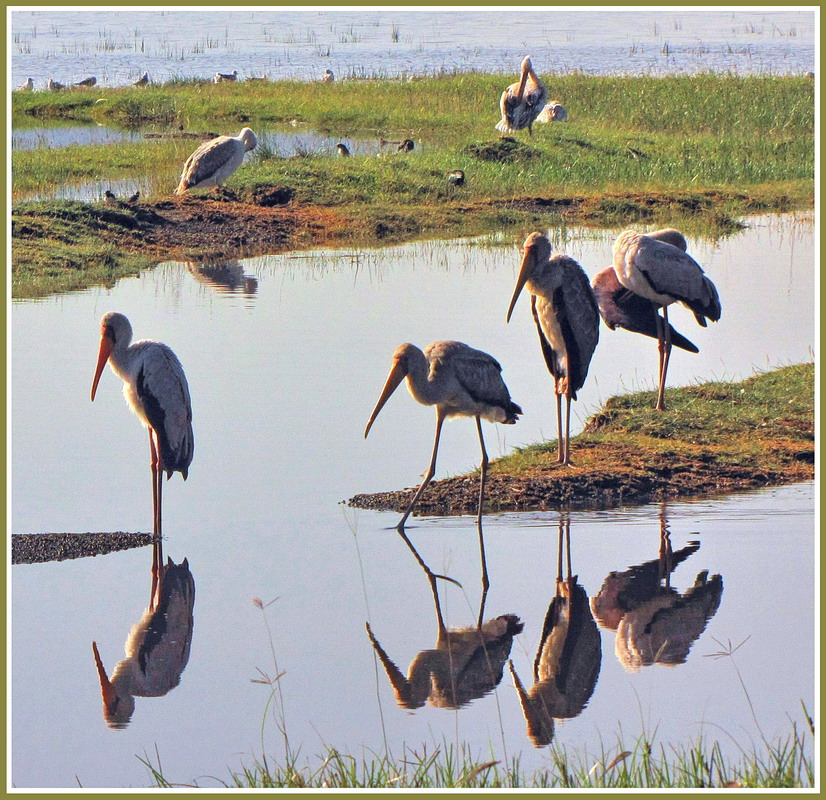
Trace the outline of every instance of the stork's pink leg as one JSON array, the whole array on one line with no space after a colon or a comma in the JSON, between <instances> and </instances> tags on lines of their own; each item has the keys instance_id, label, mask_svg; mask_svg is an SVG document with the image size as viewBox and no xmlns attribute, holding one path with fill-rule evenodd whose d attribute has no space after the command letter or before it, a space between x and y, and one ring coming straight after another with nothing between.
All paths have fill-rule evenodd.
<instances>
[{"instance_id":1,"label":"stork's pink leg","mask_svg":"<svg viewBox=\"0 0 826 800\"><path fill-rule=\"evenodd\" d=\"M661 369L660 386L660 391L659 395L662 401L657 405L660 410L665 410L665 398L664 394L665 390L666 376L672 347L671 334L671 329L668 321L667 310L667 306L663 306L663 336L664 340L663 355L663 361Z\"/></svg>"},{"instance_id":2,"label":"stork's pink leg","mask_svg":"<svg viewBox=\"0 0 826 800\"><path fill-rule=\"evenodd\" d=\"M483 439L480 416L476 415L476 423L481 449L482 458L480 466L480 488L477 515L477 528L479 540L481 565L482 569L482 596L478 621L478 627L481 627L485 602L489 586L489 578L487 569L482 526L482 514L487 467L489 462Z\"/></svg>"},{"instance_id":3,"label":"stork's pink leg","mask_svg":"<svg viewBox=\"0 0 826 800\"><path fill-rule=\"evenodd\" d=\"M397 526L397 530L403 531L405 523L421 495L435 473L435 469L441 430L444 419L442 412L437 407L437 419L434 443L430 465L421 485L420 485L406 511Z\"/></svg>"},{"instance_id":4,"label":"stork's pink leg","mask_svg":"<svg viewBox=\"0 0 826 800\"><path fill-rule=\"evenodd\" d=\"M566 422L565 445L565 455L562 463L567 466L571 466L570 453L570 415L571 399L570 394L566 394Z\"/></svg>"},{"instance_id":5,"label":"stork's pink leg","mask_svg":"<svg viewBox=\"0 0 826 800\"><path fill-rule=\"evenodd\" d=\"M565 464L565 456L562 420L562 405L561 407L562 397L558 390L556 393L556 410L557 420L558 442L558 453L557 464Z\"/></svg>"},{"instance_id":6,"label":"stork's pink leg","mask_svg":"<svg viewBox=\"0 0 826 800\"><path fill-rule=\"evenodd\" d=\"M665 357L665 339L663 319L657 310L655 310L656 321L658 341L659 365L658 374L658 395L655 410L665 410L664 397L664 391L665 379L664 375Z\"/></svg>"}]
</instances>

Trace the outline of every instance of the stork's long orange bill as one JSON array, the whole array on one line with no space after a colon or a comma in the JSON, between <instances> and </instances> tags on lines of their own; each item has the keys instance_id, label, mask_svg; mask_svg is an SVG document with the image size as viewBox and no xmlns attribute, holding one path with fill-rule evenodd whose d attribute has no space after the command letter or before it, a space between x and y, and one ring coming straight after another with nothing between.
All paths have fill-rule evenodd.
<instances>
[{"instance_id":1,"label":"stork's long orange bill","mask_svg":"<svg viewBox=\"0 0 826 800\"><path fill-rule=\"evenodd\" d=\"M102 372L111 353L114 346L113 340L108 336L103 333L101 340L99 354L91 392L91 400L94 401L97 388Z\"/></svg>"},{"instance_id":2,"label":"stork's long orange bill","mask_svg":"<svg viewBox=\"0 0 826 800\"><path fill-rule=\"evenodd\" d=\"M535 260L534 252L532 247L525 248L522 262L513 295L507 312L506 321L509 322L514 308L518 298L534 266Z\"/></svg>"},{"instance_id":3,"label":"stork's long orange bill","mask_svg":"<svg viewBox=\"0 0 826 800\"><path fill-rule=\"evenodd\" d=\"M380 396L367 424L364 435L365 439L366 438L373 423L386 402L406 376L406 372L399 360L394 359L392 367Z\"/></svg>"},{"instance_id":4,"label":"stork's long orange bill","mask_svg":"<svg viewBox=\"0 0 826 800\"><path fill-rule=\"evenodd\" d=\"M92 646L100 682L104 708L109 709L116 698L116 691L107 675L95 641Z\"/></svg>"}]
</instances>

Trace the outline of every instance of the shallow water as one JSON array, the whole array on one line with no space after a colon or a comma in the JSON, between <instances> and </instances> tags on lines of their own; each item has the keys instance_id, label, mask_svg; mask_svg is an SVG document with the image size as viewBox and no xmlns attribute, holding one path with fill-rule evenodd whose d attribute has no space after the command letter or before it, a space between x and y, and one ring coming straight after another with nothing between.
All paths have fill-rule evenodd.
<instances>
[{"instance_id":1,"label":"shallow water","mask_svg":"<svg viewBox=\"0 0 826 800\"><path fill-rule=\"evenodd\" d=\"M505 759L520 753L525 771L550 764L547 749L533 749L508 669L496 689L457 711L428 705L411 713L400 708L363 626L367 620L386 654L405 673L417 652L434 647L437 631L430 586L414 557L393 529L397 514L350 510L339 502L356 493L414 485L429 458L434 415L401 391L389 401L365 442L362 433L398 343L456 337L493 354L525 416L516 426L483 426L492 458L552 433L550 381L539 352L526 300L521 298L509 326L503 321L519 262L515 243L500 236L465 241L416 243L378 250L311 251L202 267L170 262L115 287L12 304L12 531L148 530L152 519L146 436L120 397L120 381L106 369L94 404L88 401L102 313L119 309L131 318L137 337L158 337L174 348L186 369L193 398L196 451L189 478L164 484L165 553L177 563L188 557L196 588L191 654L178 686L162 697L138 698L127 729L112 730L104 723L91 643L94 639L110 675L149 598L151 556L147 549L61 563L16 566L12 571L12 780L15 786L144 786L151 780L138 758L159 752L167 779L180 782L238 767L262 751L260 728L270 690L255 679L285 671L279 683L290 744L308 758L328 743L355 754L467 741L475 752ZM588 597L596 597L609 573L658 559L662 516L668 523L674 552L697 540L701 546L671 574L671 586L684 596L703 572L721 576L723 590L703 632L693 631L684 664L625 669L631 645L617 646L617 634L601 627L600 677L584 710L556 726L556 742L598 754L600 735L610 748L620 727L630 741L645 728L664 744L687 742L704 733L738 756L726 733L742 744L790 732L789 717L801 723L800 703L813 710L814 486L806 484L722 498L570 515L571 568ZM701 348L698 355L674 352L669 373L670 386L698 379L746 377L755 369L809 359L814 345L813 217L806 214L749 218L747 230L723 241L689 239L689 249L715 281L724 305L722 321L701 330L681 308L669 316ZM488 515L484 530L490 586L483 617L517 614L526 626L509 653L526 688L557 572L557 513ZM480 559L476 529L469 517L414 519L408 535L427 565L462 584L438 584L447 626L470 626L480 611ZM653 385L657 358L654 340L605 329L575 413L580 421L611 393ZM550 235L592 275L608 262L614 231L567 229ZM474 468L479 456L474 426L461 420L445 427L437 477ZM283 754L283 739L270 718L263 738L269 757ZM757 730L734 666L740 670L760 726ZM731 659L710 657L729 643L742 646ZM263 616L272 630L275 665Z\"/></svg>"},{"instance_id":2,"label":"shallow water","mask_svg":"<svg viewBox=\"0 0 826 800\"><path fill-rule=\"evenodd\" d=\"M459 70L514 72L527 51L541 73L660 74L711 71L784 74L814 71L814 9L757 8L509 9L505 25L499 8L451 9L390 7L386 8L273 10L269 9L151 9L26 9L11 12L11 86L16 87L32 76L37 89L44 89L49 77L67 84L95 75L99 84L90 91L133 83L147 70L156 83L178 77L210 79L217 71L248 77L318 79L329 67L340 77L404 76Z\"/></svg>"}]
</instances>

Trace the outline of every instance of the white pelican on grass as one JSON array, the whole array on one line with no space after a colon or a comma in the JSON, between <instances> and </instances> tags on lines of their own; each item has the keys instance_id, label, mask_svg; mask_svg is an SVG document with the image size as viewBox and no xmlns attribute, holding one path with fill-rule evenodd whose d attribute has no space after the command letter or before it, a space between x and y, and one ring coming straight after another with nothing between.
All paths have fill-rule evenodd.
<instances>
[{"instance_id":1,"label":"white pelican on grass","mask_svg":"<svg viewBox=\"0 0 826 800\"><path fill-rule=\"evenodd\" d=\"M538 116L536 122L545 123L556 121L562 122L567 120L567 111L564 106L557 101L553 100L546 104Z\"/></svg>"},{"instance_id":2,"label":"white pelican on grass","mask_svg":"<svg viewBox=\"0 0 826 800\"><path fill-rule=\"evenodd\" d=\"M221 185L235 172L242 163L245 153L255 148L257 144L257 138L251 129L243 128L237 137L221 136L204 143L189 157L185 163L179 184L174 193L180 195L193 188L207 188Z\"/></svg>"},{"instance_id":3,"label":"white pelican on grass","mask_svg":"<svg viewBox=\"0 0 826 800\"><path fill-rule=\"evenodd\" d=\"M531 59L528 55L522 62L519 81L509 86L502 94L500 101L500 107L502 118L495 128L503 133L511 133L526 128L532 136L531 126L543 109L547 96L546 90L539 78L533 70Z\"/></svg>"}]
</instances>

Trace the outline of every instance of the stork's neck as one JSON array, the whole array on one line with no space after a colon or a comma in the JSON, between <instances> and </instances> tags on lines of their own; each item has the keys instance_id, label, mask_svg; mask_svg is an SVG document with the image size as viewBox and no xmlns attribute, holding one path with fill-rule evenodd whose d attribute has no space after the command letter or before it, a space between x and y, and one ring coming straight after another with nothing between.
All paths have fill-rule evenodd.
<instances>
[{"instance_id":1,"label":"stork's neck","mask_svg":"<svg viewBox=\"0 0 826 800\"><path fill-rule=\"evenodd\" d=\"M131 339L117 340L109 357L109 364L117 376L124 380L129 380L135 368L136 358L140 349L139 344L130 345Z\"/></svg>"},{"instance_id":2,"label":"stork's neck","mask_svg":"<svg viewBox=\"0 0 826 800\"><path fill-rule=\"evenodd\" d=\"M420 403L427 405L435 405L440 399L437 382L433 380L430 371L430 364L423 352L418 348L411 346L406 354L407 370L407 386L412 396Z\"/></svg>"}]
</instances>

